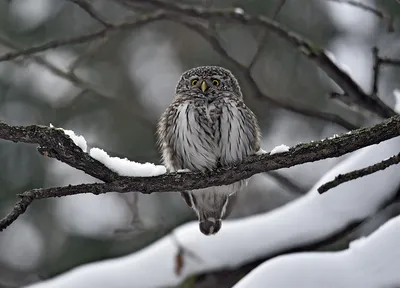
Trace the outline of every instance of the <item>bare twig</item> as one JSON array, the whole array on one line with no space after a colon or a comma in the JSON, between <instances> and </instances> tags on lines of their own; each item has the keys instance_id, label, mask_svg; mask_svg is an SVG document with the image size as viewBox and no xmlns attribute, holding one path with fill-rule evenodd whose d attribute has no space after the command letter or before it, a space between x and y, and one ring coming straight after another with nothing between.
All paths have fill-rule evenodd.
<instances>
[{"instance_id":1,"label":"bare twig","mask_svg":"<svg viewBox=\"0 0 400 288\"><path fill-rule=\"evenodd\" d=\"M268 34L268 31L263 31L263 32L258 43L259 43L256 51L248 67L249 70L253 70L252 69L257 62L265 46ZM271 19L275 21L279 13L282 9L286 2L286 0L280 0L275 10Z\"/></svg>"},{"instance_id":2,"label":"bare twig","mask_svg":"<svg viewBox=\"0 0 400 288\"><path fill-rule=\"evenodd\" d=\"M372 49L373 59L373 73L372 90L372 94L377 95L378 95L378 90L380 71L380 63L379 50L377 47L373 47Z\"/></svg>"},{"instance_id":3,"label":"bare twig","mask_svg":"<svg viewBox=\"0 0 400 288\"><path fill-rule=\"evenodd\" d=\"M40 45L34 46L18 51L8 52L0 55L0 62L5 61L11 60L21 56L25 56L33 54L47 50L69 45L81 44L101 38L107 37L109 33L137 28L151 22L158 20L164 19L166 16L166 14L158 11L151 14L139 16L133 20L128 21L118 24L116 24L111 27L102 29L95 32L75 37L65 38L66 39L53 40Z\"/></svg>"},{"instance_id":4,"label":"bare twig","mask_svg":"<svg viewBox=\"0 0 400 288\"><path fill-rule=\"evenodd\" d=\"M381 142L400 135L400 114L372 127L363 128L338 136L319 141L296 145L287 152L270 155L268 153L261 155L250 156L241 163L232 167L226 167L205 173L198 172L188 173L173 173L150 177L124 177L118 175L90 156L73 143L71 139L58 129L35 125L27 126L12 126L0 122L0 139L10 140L15 142L36 143L40 145L38 149L40 153L49 157L55 158L96 178L107 182L101 183L73 185L43 189L35 189L19 194L20 199L13 211L0 221L0 231L10 225L19 215L23 214L29 204L35 199L39 199L81 194L85 193L100 194L112 191L123 193L135 191L147 194L155 192L168 192L199 189L214 186L228 185L256 174L316 161L328 158L341 156L367 146Z\"/></svg>"},{"instance_id":5,"label":"bare twig","mask_svg":"<svg viewBox=\"0 0 400 288\"><path fill-rule=\"evenodd\" d=\"M282 188L287 189L291 192L296 195L304 195L308 190L307 188L301 187L296 183L290 179L291 178L285 176L282 174L275 171L271 171L267 172L268 175L282 186Z\"/></svg>"},{"instance_id":6,"label":"bare twig","mask_svg":"<svg viewBox=\"0 0 400 288\"><path fill-rule=\"evenodd\" d=\"M394 66L400 66L400 59L394 59L386 57L380 57L380 60L381 64L389 65Z\"/></svg>"},{"instance_id":7,"label":"bare twig","mask_svg":"<svg viewBox=\"0 0 400 288\"><path fill-rule=\"evenodd\" d=\"M383 170L393 165L400 163L400 154L398 154L380 162L373 165L344 174L339 175L333 180L324 184L317 189L320 194L327 192L327 191L344 183L372 174L378 171Z\"/></svg>"},{"instance_id":8,"label":"bare twig","mask_svg":"<svg viewBox=\"0 0 400 288\"><path fill-rule=\"evenodd\" d=\"M390 32L394 32L394 29L393 20L392 16L380 10L361 2L362 1L344 0L326 0L329 1L334 2L342 4L347 4L366 11L371 13L382 19L386 22L387 26L387 31Z\"/></svg>"},{"instance_id":9,"label":"bare twig","mask_svg":"<svg viewBox=\"0 0 400 288\"><path fill-rule=\"evenodd\" d=\"M78 6L91 16L94 19L103 25L107 28L112 27L113 25L109 23L101 16L100 16L90 2L85 0L68 0Z\"/></svg>"},{"instance_id":10,"label":"bare twig","mask_svg":"<svg viewBox=\"0 0 400 288\"><path fill-rule=\"evenodd\" d=\"M195 31L210 43L210 44L218 54L242 72L247 82L249 83L253 90L255 95L260 99L267 101L271 104L296 113L334 123L343 127L348 130L353 130L359 128L358 126L333 113L325 112L314 110L304 107L297 106L290 103L273 98L262 92L260 88L247 67L236 60L235 58L231 57L218 38L215 31L210 30L200 24L196 24L182 19L178 22Z\"/></svg>"},{"instance_id":11,"label":"bare twig","mask_svg":"<svg viewBox=\"0 0 400 288\"><path fill-rule=\"evenodd\" d=\"M165 19L173 20L177 18L177 13L183 17L193 17L209 21L216 21L240 23L248 25L257 25L269 30L282 38L286 40L319 66L330 78L338 84L354 103L385 118L395 115L396 113L375 95L368 95L362 89L350 76L343 71L325 54L323 50L308 40L267 18L262 16L252 16L243 12L242 10L238 11L234 9L206 9L199 7L193 7L175 4L171 2L166 3L158 0L150 0L146 2L155 5L160 8L172 11L168 12L159 11L151 14L143 15L134 20L115 25L93 33L71 38L51 41L44 44L28 48L22 51L6 53L0 56L0 61L4 61L13 59L19 56L31 54L50 49L66 45L85 43L100 38L104 37L110 32L134 28L156 20ZM129 0L134 3L140 0Z\"/></svg>"},{"instance_id":12,"label":"bare twig","mask_svg":"<svg viewBox=\"0 0 400 288\"><path fill-rule=\"evenodd\" d=\"M29 59L46 68L54 74L72 83L77 87L81 88L83 90L90 91L97 94L105 99L109 99L110 97L109 95L105 95L104 92L97 89L90 84L82 80L73 73L68 73L64 71L42 57L34 55L27 55L26 58ZM15 52L18 52L19 48L18 46L6 39L0 36L0 43L10 49L15 50Z\"/></svg>"},{"instance_id":13,"label":"bare twig","mask_svg":"<svg viewBox=\"0 0 400 288\"><path fill-rule=\"evenodd\" d=\"M101 46L105 45L108 41L108 37L107 36L103 38L100 38L97 42L93 43L90 43L90 44L85 51L74 60L69 66L69 70L68 74L74 74L75 70L82 64L86 61L92 58L94 53L99 50Z\"/></svg>"},{"instance_id":14,"label":"bare twig","mask_svg":"<svg viewBox=\"0 0 400 288\"><path fill-rule=\"evenodd\" d=\"M330 78L338 84L345 93L355 104L380 116L386 118L390 117L396 114L394 110L386 104L375 95L369 95L345 72L336 65L326 54L323 50L309 40L302 37L294 32L289 30L278 23L262 16L254 16L244 13L243 10L231 9L224 10L212 9L205 9L201 7L194 7L176 4L159 0L148 0L147 3L168 11L172 11L181 15L194 17L199 19L226 22L237 22L248 25L257 25L269 30L287 41L295 47L311 60L315 62ZM129 0L133 3L137 3L141 0Z\"/></svg>"}]
</instances>

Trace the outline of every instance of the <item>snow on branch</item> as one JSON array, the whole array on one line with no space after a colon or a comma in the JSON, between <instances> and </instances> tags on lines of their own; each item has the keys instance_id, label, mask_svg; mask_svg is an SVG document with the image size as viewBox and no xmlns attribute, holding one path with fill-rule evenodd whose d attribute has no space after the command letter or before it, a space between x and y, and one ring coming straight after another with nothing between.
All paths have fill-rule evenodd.
<instances>
[{"instance_id":1,"label":"snow on branch","mask_svg":"<svg viewBox=\"0 0 400 288\"><path fill-rule=\"evenodd\" d=\"M87 193L100 194L113 191L123 193L134 191L144 193L182 191L231 184L240 180L249 178L255 174L290 167L301 164L339 156L352 152L364 147L382 142L400 135L400 114L373 126L362 128L337 136L309 143L302 143L276 154L266 153L249 157L242 162L234 166L221 168L207 173L175 173L163 174L166 170L153 164L141 164L134 162L128 165L129 160L116 158L92 149L91 155L95 156L98 160L86 153L61 129L43 126L32 125L28 126L11 126L0 121L0 139L9 140L15 142L34 143L39 144L38 150L42 155L55 158L106 183L101 183L73 185L63 187L43 188L30 190L18 195L20 199L9 214L0 220L0 231L4 229L17 219L19 215L23 214L33 200ZM136 175L137 177L120 176L117 172L127 175Z\"/></svg>"},{"instance_id":2,"label":"snow on branch","mask_svg":"<svg viewBox=\"0 0 400 288\"><path fill-rule=\"evenodd\" d=\"M332 179L339 174L343 174L376 163L382 157L388 157L397 152L400 144L400 137L395 138L357 151L339 163L323 176L306 195L272 211L244 218L224 221L224 228L214 237L202 237L196 222L187 223L177 228L168 235L139 251L123 257L83 265L51 279L29 286L33 288L54 288L114 287L116 283L120 283L120 288L137 287L174 287L184 281L189 276L227 268L233 269L255 260L268 259L278 255L296 252L313 250L337 239L376 213L396 197L399 183L400 166L392 166L384 171L346 183L332 189L332 193L318 194L317 189L320 185ZM273 273L271 269L276 261L284 257L280 257L265 261L269 277L264 277L261 283L242 287L265 287ZM379 258L382 249L374 250L374 245L368 245L361 255L352 250L359 257L376 254L382 264L385 258ZM388 277L393 272L392 276L399 275L397 265L390 266L386 271ZM332 287L387 287L384 285L356 286L338 285ZM395 259L399 259L396 246L390 246L390 250ZM301 271L303 265L297 261L289 267ZM314 267L313 274L321 274L319 268ZM400 236L396 236L391 243L396 244ZM289 281L291 273L282 273ZM334 275L336 270L330 270L325 274ZM251 273L242 280L244 284L248 277L253 277ZM292 276L300 276L301 273L296 273ZM312 284L304 287L314 287ZM380 228L377 233L383 232Z\"/></svg>"},{"instance_id":3,"label":"snow on branch","mask_svg":"<svg viewBox=\"0 0 400 288\"><path fill-rule=\"evenodd\" d=\"M400 283L400 274L397 269L400 264L400 253L398 247L398 240L400 237L400 215L387 222L368 237L358 239L352 242L349 248L343 251L335 252L318 252L287 255L278 257L259 266L247 275L233 287L236 288L260 288L264 287L267 282L269 288L314 287L317 282L319 287L399 287Z\"/></svg>"}]
</instances>

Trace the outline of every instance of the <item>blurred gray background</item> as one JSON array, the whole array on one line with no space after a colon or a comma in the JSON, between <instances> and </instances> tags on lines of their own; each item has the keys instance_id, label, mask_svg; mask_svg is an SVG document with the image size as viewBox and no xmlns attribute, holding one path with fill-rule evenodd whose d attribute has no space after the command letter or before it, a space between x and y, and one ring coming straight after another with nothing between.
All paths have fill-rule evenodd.
<instances>
[{"instance_id":1,"label":"blurred gray background","mask_svg":"<svg viewBox=\"0 0 400 288\"><path fill-rule=\"evenodd\" d=\"M219 54L202 36L181 24L171 21L160 21L135 29L120 31L90 43L62 47L0 63L0 120L15 125L42 124L70 129L85 137L90 147L100 147L113 156L123 157L140 162L159 163L160 158L155 141L155 125L161 113L171 101L180 74L188 68L203 65L220 65L232 70L243 87L245 101L258 117L262 130L264 151L281 144L291 145L322 138L347 131L339 125L282 109L256 93L256 89L240 67ZM34 202L23 216L0 234L0 287L14 287L56 275L83 263L124 255L138 250L151 243L186 221L194 220L195 216L176 193L154 194L150 195L110 193L102 196L82 195ZM400 57L400 39L398 31L388 35L385 23L374 15L354 7L325 0L303 1L287 0L277 16L276 20L333 53L337 59L366 91L370 91L372 74L372 47L378 45L383 56ZM329 99L328 94L338 87L308 59L282 39L268 32L264 40L261 53L251 72L261 90L270 97L293 106L338 114L358 127L368 123L366 117L341 106ZM52 40L81 35L101 29L102 25L77 6L68 1L56 0L0 0L0 54L40 44ZM0 141L0 217L4 216L15 203L15 195L29 189L97 181L83 173L53 159L46 158L37 153L34 146ZM246 194L242 196L231 218L269 211L302 195L331 167L341 159L330 159L279 171L278 175L261 174L253 177ZM222 24L216 26L222 44L232 58L245 66L249 65L257 49L262 33L259 29L240 25ZM143 12L140 8L128 8L123 1L97 0L91 2L99 13L111 23L121 22ZM212 7L241 7L250 14L260 14L272 17L281 1L248 0L231 1L217 0ZM400 73L394 68L383 68L379 84L380 96L389 105L394 106L393 90L399 87ZM387 12L395 18L400 14L400 4L396 1L366 1L362 2ZM202 1L187 1L176 2L198 5L210 5Z\"/></svg>"}]
</instances>

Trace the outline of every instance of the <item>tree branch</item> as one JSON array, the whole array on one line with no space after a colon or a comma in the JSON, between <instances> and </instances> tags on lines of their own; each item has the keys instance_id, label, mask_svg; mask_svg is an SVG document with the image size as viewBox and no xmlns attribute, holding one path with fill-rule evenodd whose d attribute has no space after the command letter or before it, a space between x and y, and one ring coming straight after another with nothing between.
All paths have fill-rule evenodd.
<instances>
[{"instance_id":1,"label":"tree branch","mask_svg":"<svg viewBox=\"0 0 400 288\"><path fill-rule=\"evenodd\" d=\"M244 13L243 10L231 9L205 9L201 7L195 7L175 4L171 2L166 2L159 0L149 0L146 2L159 8L169 10L184 16L191 16L199 19L235 23L241 23L247 25L254 25L262 27L269 30L290 43L307 57L318 65L332 80L338 84L345 93L356 104L384 118L387 118L397 114L393 110L388 106L375 95L369 95L345 72L341 69L325 54L324 50L313 43L309 40L290 30L278 23L263 16L254 16ZM130 0L130 2L140 2L140 0Z\"/></svg>"},{"instance_id":2,"label":"tree branch","mask_svg":"<svg viewBox=\"0 0 400 288\"><path fill-rule=\"evenodd\" d=\"M39 144L38 150L42 155L56 159L69 165L70 166L83 171L87 174L106 182L114 181L121 178L118 174L114 172L98 161L92 158L73 142L62 130L45 126L32 125L28 126L10 126L3 122L0 122L0 139L16 142L30 143Z\"/></svg>"},{"instance_id":3,"label":"tree branch","mask_svg":"<svg viewBox=\"0 0 400 288\"><path fill-rule=\"evenodd\" d=\"M25 192L19 195L20 199L11 213L0 221L0 231L4 229L22 214L33 200L46 198L80 194L85 193L100 194L112 191L123 193L135 191L147 194L155 192L168 192L199 189L214 186L228 185L256 174L316 161L328 158L337 157L370 145L379 143L400 135L400 114L372 127L358 129L340 136L309 143L299 144L291 148L286 152L272 155L268 153L249 157L242 162L234 166L221 168L210 172L172 173L151 177L127 177L119 176L101 163L82 151L62 130L43 126L12 126L0 122L0 139L9 140L14 142L35 143L40 145L38 149L41 154L57 159L69 165L105 182L101 183L73 185L43 189L36 189Z\"/></svg>"},{"instance_id":4,"label":"tree branch","mask_svg":"<svg viewBox=\"0 0 400 288\"><path fill-rule=\"evenodd\" d=\"M125 30L137 28L154 21L164 19L166 18L166 14L160 11L157 11L151 14L139 16L133 20L132 20L117 24L115 24L111 27L105 28L92 33L85 34L80 36L67 38L63 39L53 40L42 44L17 51L8 52L0 55L0 62L5 61L11 60L21 56L25 56L64 46L71 45L86 43L90 41L106 37L110 34L109 33Z\"/></svg>"},{"instance_id":5,"label":"tree branch","mask_svg":"<svg viewBox=\"0 0 400 288\"><path fill-rule=\"evenodd\" d=\"M380 64L381 64L379 55L379 51L377 47L373 47L372 49L373 61L373 75L372 88L371 90L372 94L378 95L378 89L380 73Z\"/></svg>"},{"instance_id":6,"label":"tree branch","mask_svg":"<svg viewBox=\"0 0 400 288\"><path fill-rule=\"evenodd\" d=\"M379 48L377 47L373 47L372 51L373 57L373 69L372 94L377 95L378 95L379 84L379 80L381 73L380 73L382 64L383 65L388 65L398 67L400 67L400 60L386 57L381 57L379 54Z\"/></svg>"},{"instance_id":7,"label":"tree branch","mask_svg":"<svg viewBox=\"0 0 400 288\"><path fill-rule=\"evenodd\" d=\"M193 23L182 19L176 21L179 23L196 32L206 40L214 49L218 54L234 66L240 71L241 71L253 90L256 96L260 99L268 101L271 104L284 109L306 116L315 118L333 123L343 127L348 130L353 130L359 128L358 126L335 114L327 112L323 112L303 107L298 106L273 98L262 91L253 77L250 68L242 64L232 57L228 53L221 43L216 34L216 32L207 28L202 25Z\"/></svg>"},{"instance_id":8,"label":"tree branch","mask_svg":"<svg viewBox=\"0 0 400 288\"><path fill-rule=\"evenodd\" d=\"M90 2L89 2L85 0L68 0L78 6L88 14L94 19L103 25L107 28L109 28L113 26L113 25L109 23L101 16L100 16Z\"/></svg>"},{"instance_id":9,"label":"tree branch","mask_svg":"<svg viewBox=\"0 0 400 288\"><path fill-rule=\"evenodd\" d=\"M158 11L152 14L143 15L132 21L114 25L113 27L103 29L93 33L71 38L51 41L44 44L28 48L22 51L5 53L0 57L0 61L4 61L16 58L16 57L35 53L49 49L67 45L83 43L104 37L110 32L134 28L156 20L165 19L173 20L177 18L177 14L183 17L191 17L211 21L217 21L259 26L269 30L287 41L320 67L332 80L336 82L350 99L356 104L384 118L390 117L397 114L375 95L368 95L362 89L352 78L338 67L325 53L323 49L318 47L310 41L289 30L278 23L263 16L253 16L245 13L241 10L233 9L205 9L201 7L194 7L156 0L150 0L146 2L159 8L169 10L167 11ZM142 2L138 0L129 0L133 3Z\"/></svg>"},{"instance_id":10,"label":"tree branch","mask_svg":"<svg viewBox=\"0 0 400 288\"><path fill-rule=\"evenodd\" d=\"M389 167L396 164L400 163L400 152L399 154L391 157L387 159L373 165L344 174L341 174L335 177L335 179L331 181L324 184L318 188L318 193L322 194L333 188L338 186L341 184L372 174L381 170L384 170Z\"/></svg>"},{"instance_id":11,"label":"tree branch","mask_svg":"<svg viewBox=\"0 0 400 288\"><path fill-rule=\"evenodd\" d=\"M366 11L371 13L382 19L386 22L387 28L387 32L394 32L394 28L393 19L391 15L387 14L384 12L366 4L361 2L362 1L344 0L328 0L326 1L335 2L341 4L347 4Z\"/></svg>"},{"instance_id":12,"label":"tree branch","mask_svg":"<svg viewBox=\"0 0 400 288\"><path fill-rule=\"evenodd\" d=\"M258 59L261 54L266 43L267 38L268 34L267 31L263 31L263 33L260 40L258 41L259 43L256 51L248 67L249 70L253 70L252 69L257 62ZM275 10L271 19L274 21L275 21L279 13L282 9L286 2L286 0L280 0Z\"/></svg>"}]
</instances>

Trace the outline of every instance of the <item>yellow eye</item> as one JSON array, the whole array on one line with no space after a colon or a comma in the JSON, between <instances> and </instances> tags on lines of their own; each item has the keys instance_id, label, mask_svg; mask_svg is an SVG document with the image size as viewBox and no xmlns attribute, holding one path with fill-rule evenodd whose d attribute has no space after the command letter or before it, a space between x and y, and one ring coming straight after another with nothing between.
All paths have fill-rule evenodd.
<instances>
[{"instance_id":1,"label":"yellow eye","mask_svg":"<svg viewBox=\"0 0 400 288\"><path fill-rule=\"evenodd\" d=\"M194 86L198 83L198 79L194 79L193 81L192 79L191 85Z\"/></svg>"},{"instance_id":2,"label":"yellow eye","mask_svg":"<svg viewBox=\"0 0 400 288\"><path fill-rule=\"evenodd\" d=\"M212 83L214 86L219 86L220 82L218 81L220 80L214 79L213 78Z\"/></svg>"}]
</instances>

